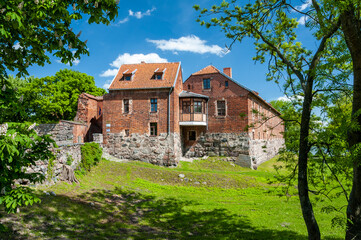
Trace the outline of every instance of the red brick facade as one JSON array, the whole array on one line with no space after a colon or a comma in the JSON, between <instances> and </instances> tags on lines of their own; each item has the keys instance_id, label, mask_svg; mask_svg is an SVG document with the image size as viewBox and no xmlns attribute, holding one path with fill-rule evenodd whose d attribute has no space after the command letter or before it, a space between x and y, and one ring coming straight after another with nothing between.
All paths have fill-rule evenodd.
<instances>
[{"instance_id":1,"label":"red brick facade","mask_svg":"<svg viewBox=\"0 0 361 240\"><path fill-rule=\"evenodd\" d=\"M84 135L84 142L88 142L93 140L93 133L101 133L102 131L101 127L102 125L102 113L103 101L103 97L96 97L86 93L83 93L79 96L78 101L78 107L77 114L75 118L75 122L76 121L84 122L88 127L86 132Z\"/></svg>"},{"instance_id":2,"label":"red brick facade","mask_svg":"<svg viewBox=\"0 0 361 240\"><path fill-rule=\"evenodd\" d=\"M142 63L138 64L126 64L121 66L109 89L109 93L101 97L94 97L88 94L83 94L79 97L77 120L85 122L89 125L87 140L91 140L90 134L101 132L105 143L111 153L121 157L126 156L138 159L150 158L149 162L168 165L176 163L182 149L183 155L188 151L192 152L191 156L218 155L232 156L250 160L252 155L271 155L268 153L264 154L261 145L257 140L266 141L272 154L277 154L278 148L282 145L277 143L277 139L282 139L284 128L278 112L255 92L241 85L232 79L232 68L225 68L223 73L214 67L209 66L193 74L183 83L182 72L180 63L170 63L152 64ZM145 145L145 141L152 141L148 145ZM261 156L265 159L270 156Z\"/></svg>"},{"instance_id":3,"label":"red brick facade","mask_svg":"<svg viewBox=\"0 0 361 240\"><path fill-rule=\"evenodd\" d=\"M208 107L208 132L215 133L239 133L248 131L253 139L259 139L282 138L282 133L284 130L279 114L273 107L260 97L257 93L246 88L237 83L230 77L232 69L226 68L224 74L212 66L208 67L190 76L184 83L184 89L204 95L209 96ZM218 114L217 101L224 101L225 105L225 115L223 116ZM210 88L205 89L204 84L205 79L210 79Z\"/></svg>"},{"instance_id":4,"label":"red brick facade","mask_svg":"<svg viewBox=\"0 0 361 240\"><path fill-rule=\"evenodd\" d=\"M141 85L135 83L133 79L135 87L129 88L123 90L118 87L122 84L116 84L116 79L112 82L116 87L110 87L108 94L104 95L103 112L103 120L102 127L103 133L123 133L128 136L133 133L142 134L150 134L150 123L157 123L157 136L161 133L179 133L179 94L182 90L182 75L179 63L175 72L173 68L172 74L168 74L168 85L164 84L163 80L149 80L148 87L147 89L140 88ZM129 66L138 69L134 76L143 74L141 67L143 67L143 70L149 72L149 68L154 72L159 66L155 64L149 64L142 63L140 64L134 64ZM151 105L155 98L156 102L156 112ZM168 64L161 64L163 68L169 68ZM129 107L124 106L127 101ZM138 79L139 83L143 79Z\"/></svg>"}]
</instances>

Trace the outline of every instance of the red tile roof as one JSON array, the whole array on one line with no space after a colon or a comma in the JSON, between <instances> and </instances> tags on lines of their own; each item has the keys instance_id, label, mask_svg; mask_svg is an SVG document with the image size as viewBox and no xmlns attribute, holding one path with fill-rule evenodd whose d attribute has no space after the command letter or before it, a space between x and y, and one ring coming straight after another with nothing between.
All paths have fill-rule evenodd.
<instances>
[{"instance_id":1,"label":"red tile roof","mask_svg":"<svg viewBox=\"0 0 361 240\"><path fill-rule=\"evenodd\" d=\"M197 72L192 74L193 75L211 74L212 73L220 73L220 71L218 69L211 65L210 65L206 67Z\"/></svg>"},{"instance_id":2,"label":"red tile roof","mask_svg":"<svg viewBox=\"0 0 361 240\"><path fill-rule=\"evenodd\" d=\"M120 67L117 74L110 85L109 90L134 89L162 88L172 87L174 84L180 70L180 62L174 63L151 63L129 64L125 64ZM154 79L154 74L157 69L157 73L164 71L162 80L158 80ZM126 71L126 76L135 71L132 77L131 81L124 80L124 73Z\"/></svg>"}]
</instances>

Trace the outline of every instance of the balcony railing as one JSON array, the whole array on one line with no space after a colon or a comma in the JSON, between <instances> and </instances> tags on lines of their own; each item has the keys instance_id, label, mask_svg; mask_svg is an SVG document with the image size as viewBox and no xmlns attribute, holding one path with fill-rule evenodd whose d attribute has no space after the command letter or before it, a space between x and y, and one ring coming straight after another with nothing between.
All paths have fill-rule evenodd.
<instances>
[{"instance_id":1,"label":"balcony railing","mask_svg":"<svg viewBox=\"0 0 361 240\"><path fill-rule=\"evenodd\" d=\"M180 121L183 122L187 122L191 121L198 122L205 122L207 121L206 116L207 118L206 114L200 113L181 113L180 116Z\"/></svg>"}]
</instances>

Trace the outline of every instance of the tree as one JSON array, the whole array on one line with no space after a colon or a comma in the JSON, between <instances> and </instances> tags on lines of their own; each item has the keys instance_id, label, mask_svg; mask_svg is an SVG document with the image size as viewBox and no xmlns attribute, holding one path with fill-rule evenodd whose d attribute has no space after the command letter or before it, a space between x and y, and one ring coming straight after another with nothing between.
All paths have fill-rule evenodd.
<instances>
[{"instance_id":1,"label":"tree","mask_svg":"<svg viewBox=\"0 0 361 240\"><path fill-rule=\"evenodd\" d=\"M102 96L107 92L103 89L95 86L94 78L86 74L71 70L65 69L57 72L54 76L50 76L42 78L38 78L30 79L25 87L20 89L20 93L28 99L33 97L28 106L28 112L32 112L31 119L41 122L57 121L62 119L65 120L73 120L76 114L79 95L84 92L97 96Z\"/></svg>"},{"instance_id":2,"label":"tree","mask_svg":"<svg viewBox=\"0 0 361 240\"><path fill-rule=\"evenodd\" d=\"M42 182L45 176L40 173L25 173L26 167L34 165L37 160L44 160L53 159L54 156L49 147L55 146L53 141L48 135L38 136L34 130L35 124L31 125L22 123L16 123L6 124L8 123L0 125L0 204L4 205L6 210L9 212L15 212L18 207L25 205L31 205L35 202L41 201L33 195L31 188L24 186L17 186L14 182L15 179L20 179L27 180L32 183Z\"/></svg>"},{"instance_id":3,"label":"tree","mask_svg":"<svg viewBox=\"0 0 361 240\"><path fill-rule=\"evenodd\" d=\"M353 90L352 113L352 118L357 122L357 126L349 131L348 138L348 142L353 154L355 155L353 159L353 186L350 194L348 207L347 208L347 228L346 239L361 239L361 145L361 76L361 48L360 44L361 34L361 17L359 13L361 12L360 2L355 0L351 0L347 1L341 1L336 5L339 9L342 29L347 46L352 58L353 68Z\"/></svg>"},{"instance_id":4,"label":"tree","mask_svg":"<svg viewBox=\"0 0 361 240\"><path fill-rule=\"evenodd\" d=\"M216 26L220 27L233 42L240 41L246 37L254 38L257 54L254 59L263 63L268 59L269 73L266 80L273 80L277 83L284 79L284 92L303 97L298 152L298 191L303 215L308 231L309 239L320 239L320 231L313 210L309 195L312 190L309 185L308 164L309 156L314 145L310 140L310 123L312 108L318 103L312 100L321 93L326 94L345 89L345 83L350 73L351 62L342 33L348 14L352 15L351 19L356 20L359 12L353 4L359 1L346 1L312 0L307 7L303 8L298 7L286 0L257 0L252 4L245 4L241 7L237 5L237 1L233 0L229 3L224 1L218 6L213 6L210 10L206 9L201 10L201 14L198 21L207 27ZM298 41L296 32L298 24L295 18L296 13L301 14L303 18L307 20L306 26L317 42L317 47L313 49L307 49ZM351 193L355 199L355 208L349 212L353 212L348 218L348 234L352 228L352 235L361 237L361 226L356 219L361 218L361 213L353 210L360 209L361 202L355 194ZM355 163L356 172L355 176L360 182L354 181L354 185L361 187L361 168L359 164ZM205 21L200 18L215 14L219 15ZM353 131L352 135L358 133L358 140L354 141L356 146L360 137L359 130ZM354 97L356 91L361 92L358 88L354 88ZM357 190L358 195L361 199L361 191ZM195 6L195 10L200 10L200 6ZM361 99L356 105L361 105ZM357 68L361 71L361 65Z\"/></svg>"},{"instance_id":5,"label":"tree","mask_svg":"<svg viewBox=\"0 0 361 240\"><path fill-rule=\"evenodd\" d=\"M23 116L24 109L18 108L22 100L6 78L7 70L16 71L18 77L28 74L27 67L36 64L42 66L46 63L50 63L49 53L59 58L62 62L71 64L75 59L79 59L81 54L88 54L86 42L79 39L81 32L75 34L71 27L72 22L79 20L88 15L87 23L102 23L108 25L117 15L119 0L9 0L0 0L0 123L13 120L16 115ZM40 179L23 174L23 168L37 160L52 157L46 150L51 141L47 136L40 137L34 134L31 129L27 129L25 125L9 125L11 137L4 130L6 125L2 125L0 140L1 177L0 182L3 192L0 196L0 203L6 203L7 208L16 209L17 203L25 199L33 199L26 202L31 204L34 198L28 190L23 188L17 188L10 190L10 186L14 187L14 180L23 177L35 182ZM19 117L16 121L23 121Z\"/></svg>"},{"instance_id":6,"label":"tree","mask_svg":"<svg viewBox=\"0 0 361 240\"><path fill-rule=\"evenodd\" d=\"M8 79L4 79L2 87L0 90L0 123L9 122L13 122L11 121L17 122L26 120L26 114L23 102L23 97L19 96L18 92L14 86Z\"/></svg>"},{"instance_id":7,"label":"tree","mask_svg":"<svg viewBox=\"0 0 361 240\"><path fill-rule=\"evenodd\" d=\"M6 69L13 71L18 71L18 76L27 75L27 68L34 64L42 66L46 63L50 63L49 53L61 59L62 62L71 64L75 59L79 59L81 54L89 54L86 44L87 41L83 41L79 39L81 32L75 34L71 26L72 22L79 20L88 15L89 15L88 23L102 23L107 25L117 16L118 4L119 0L54 0L50 1L38 0L0 0L0 60L0 78L6 77Z\"/></svg>"}]
</instances>

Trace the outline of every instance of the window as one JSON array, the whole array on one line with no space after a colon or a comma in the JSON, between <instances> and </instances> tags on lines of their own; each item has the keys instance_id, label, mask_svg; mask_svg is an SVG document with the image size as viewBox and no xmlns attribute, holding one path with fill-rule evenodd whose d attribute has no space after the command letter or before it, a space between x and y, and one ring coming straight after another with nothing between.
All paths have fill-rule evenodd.
<instances>
[{"instance_id":1,"label":"window","mask_svg":"<svg viewBox=\"0 0 361 240\"><path fill-rule=\"evenodd\" d=\"M131 81L131 76L133 75L128 74L126 75L124 75L124 79L127 81Z\"/></svg>"},{"instance_id":2,"label":"window","mask_svg":"<svg viewBox=\"0 0 361 240\"><path fill-rule=\"evenodd\" d=\"M202 102L200 101L194 101L194 113L202 113Z\"/></svg>"},{"instance_id":3,"label":"window","mask_svg":"<svg viewBox=\"0 0 361 240\"><path fill-rule=\"evenodd\" d=\"M99 113L98 111L100 117L101 113L101 108L99 106Z\"/></svg>"},{"instance_id":4,"label":"window","mask_svg":"<svg viewBox=\"0 0 361 240\"><path fill-rule=\"evenodd\" d=\"M161 80L162 78L162 74L155 74L155 79L157 80Z\"/></svg>"},{"instance_id":5,"label":"window","mask_svg":"<svg viewBox=\"0 0 361 240\"><path fill-rule=\"evenodd\" d=\"M183 113L190 113L190 101L183 101L182 103L182 107Z\"/></svg>"},{"instance_id":6,"label":"window","mask_svg":"<svg viewBox=\"0 0 361 240\"><path fill-rule=\"evenodd\" d=\"M224 116L226 115L225 106L225 101L217 101L217 110L218 116Z\"/></svg>"},{"instance_id":7,"label":"window","mask_svg":"<svg viewBox=\"0 0 361 240\"><path fill-rule=\"evenodd\" d=\"M151 100L151 112L157 112L157 98L151 98L150 102Z\"/></svg>"},{"instance_id":8,"label":"window","mask_svg":"<svg viewBox=\"0 0 361 240\"><path fill-rule=\"evenodd\" d=\"M150 136L157 136L157 123L150 123Z\"/></svg>"},{"instance_id":9,"label":"window","mask_svg":"<svg viewBox=\"0 0 361 240\"><path fill-rule=\"evenodd\" d=\"M203 79L203 89L210 89L210 79L209 78L207 79Z\"/></svg>"},{"instance_id":10,"label":"window","mask_svg":"<svg viewBox=\"0 0 361 240\"><path fill-rule=\"evenodd\" d=\"M123 102L123 113L129 113L129 99L124 99Z\"/></svg>"},{"instance_id":11,"label":"window","mask_svg":"<svg viewBox=\"0 0 361 240\"><path fill-rule=\"evenodd\" d=\"M195 141L196 139L196 131L189 131L188 134L188 140L191 141Z\"/></svg>"},{"instance_id":12,"label":"window","mask_svg":"<svg viewBox=\"0 0 361 240\"><path fill-rule=\"evenodd\" d=\"M129 133L129 129L125 129L125 135L127 138L130 134Z\"/></svg>"},{"instance_id":13,"label":"window","mask_svg":"<svg viewBox=\"0 0 361 240\"><path fill-rule=\"evenodd\" d=\"M225 87L228 88L229 84L228 85L228 81L225 81Z\"/></svg>"},{"instance_id":14,"label":"window","mask_svg":"<svg viewBox=\"0 0 361 240\"><path fill-rule=\"evenodd\" d=\"M188 90L190 90L190 85L188 83Z\"/></svg>"}]
</instances>

